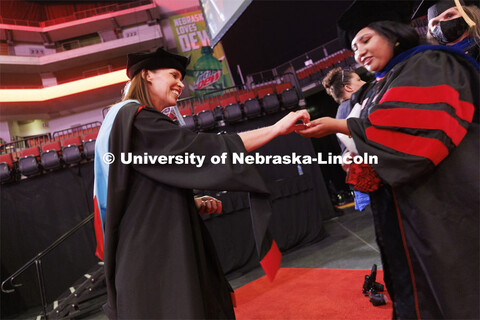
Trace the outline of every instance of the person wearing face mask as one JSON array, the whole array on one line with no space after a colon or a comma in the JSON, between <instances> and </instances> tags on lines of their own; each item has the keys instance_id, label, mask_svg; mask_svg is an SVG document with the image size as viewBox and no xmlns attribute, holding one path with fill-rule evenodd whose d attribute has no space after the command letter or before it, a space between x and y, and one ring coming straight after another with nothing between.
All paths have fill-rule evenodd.
<instances>
[{"instance_id":1,"label":"person wearing face mask","mask_svg":"<svg viewBox=\"0 0 480 320\"><path fill-rule=\"evenodd\" d=\"M309 114L304 110L290 113L271 126L237 134L218 134L197 133L179 126L161 112L166 108L175 105L184 87L182 81L190 59L171 53L160 48L154 52L128 54L127 75L132 80L123 100L110 109L99 132L96 143L94 195L95 213L95 228L97 239L97 255L104 260L107 289L107 302L103 309L110 319L230 319L235 317L230 294L231 288L224 276L212 240L198 213L221 212L221 204L210 198L195 200L192 189L249 191L252 219L271 213L266 198L270 192L255 166L232 163L232 153L243 153L256 149L279 135L287 134L300 127L295 121L309 122ZM261 247L260 254L268 252L270 257L262 259L269 267L278 268L280 256L278 249L267 237L266 230L254 225L254 235L260 235ZM224 156L222 164L213 164L213 156Z\"/></svg>"},{"instance_id":2,"label":"person wearing face mask","mask_svg":"<svg viewBox=\"0 0 480 320\"><path fill-rule=\"evenodd\" d=\"M476 5L466 6L462 0L443 0L436 3L428 8L428 31L427 38L436 41L440 44L454 47L465 52L480 62L480 10Z\"/></svg>"},{"instance_id":3,"label":"person wearing face mask","mask_svg":"<svg viewBox=\"0 0 480 320\"><path fill-rule=\"evenodd\" d=\"M378 162L370 165L379 179L377 185L371 185L370 197L376 236L381 255L386 286L393 303L393 319L480 319L479 303L480 299L480 246L479 229L480 195L479 148L480 134L478 110L479 106L479 66L476 61L459 50L445 46L419 45L418 33L409 26L394 21L381 21L389 17L383 8L374 3L366 10L362 2L356 2L340 19L338 25L345 30L345 36L355 54L355 60L377 76L372 90L373 95L363 103L364 117L344 120L325 118L313 120L310 127L298 133L319 137L338 132L351 136L359 153L378 156ZM354 25L343 23L349 15L357 17Z\"/></svg>"}]
</instances>

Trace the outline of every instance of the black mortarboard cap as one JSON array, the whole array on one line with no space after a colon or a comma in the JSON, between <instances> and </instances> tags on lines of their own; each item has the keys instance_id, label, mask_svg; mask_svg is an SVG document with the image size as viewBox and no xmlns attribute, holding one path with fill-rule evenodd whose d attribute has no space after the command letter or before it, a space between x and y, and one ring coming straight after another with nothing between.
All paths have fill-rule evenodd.
<instances>
[{"instance_id":1,"label":"black mortarboard cap","mask_svg":"<svg viewBox=\"0 0 480 320\"><path fill-rule=\"evenodd\" d=\"M144 52L138 53L128 54L127 59L127 76L131 79L139 72L143 69L152 70L163 68L172 68L177 70L181 72L183 79L186 73L186 68L190 61L190 58L165 51L163 48L159 48L154 52Z\"/></svg>"},{"instance_id":2,"label":"black mortarboard cap","mask_svg":"<svg viewBox=\"0 0 480 320\"><path fill-rule=\"evenodd\" d=\"M342 46L348 49L351 49L351 42L355 36L359 31L373 22L386 20L409 23L414 1L373 1L355 0L352 4L342 15L337 22L337 33Z\"/></svg>"},{"instance_id":3,"label":"black mortarboard cap","mask_svg":"<svg viewBox=\"0 0 480 320\"><path fill-rule=\"evenodd\" d=\"M419 4L414 11L412 18L413 19L427 15L428 11L428 20L430 20L443 12L448 9L456 6L454 0L422 0ZM461 5L470 5L475 4L475 1L467 0L459 0Z\"/></svg>"}]
</instances>

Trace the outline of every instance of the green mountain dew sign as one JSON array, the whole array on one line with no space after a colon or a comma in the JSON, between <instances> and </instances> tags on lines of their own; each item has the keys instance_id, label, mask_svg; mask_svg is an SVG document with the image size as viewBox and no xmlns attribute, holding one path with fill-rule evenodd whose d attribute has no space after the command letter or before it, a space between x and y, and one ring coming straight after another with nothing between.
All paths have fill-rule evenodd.
<instances>
[{"instance_id":1,"label":"green mountain dew sign","mask_svg":"<svg viewBox=\"0 0 480 320\"><path fill-rule=\"evenodd\" d=\"M201 96L205 93L233 86L233 83L223 49L220 42L213 49L209 46L210 42L206 29L203 16L200 10L192 12L170 17L170 23L176 42L178 53L185 56L191 55L191 62L188 68L184 82L190 96Z\"/></svg>"}]
</instances>

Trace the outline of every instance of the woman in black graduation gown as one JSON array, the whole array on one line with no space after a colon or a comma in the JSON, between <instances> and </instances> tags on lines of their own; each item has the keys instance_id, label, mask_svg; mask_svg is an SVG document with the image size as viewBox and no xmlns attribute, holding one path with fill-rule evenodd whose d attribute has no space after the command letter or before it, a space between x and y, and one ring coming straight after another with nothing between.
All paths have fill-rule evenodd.
<instances>
[{"instance_id":1,"label":"woman in black graduation gown","mask_svg":"<svg viewBox=\"0 0 480 320\"><path fill-rule=\"evenodd\" d=\"M370 194L377 241L381 252L385 283L393 301L394 319L434 318L463 319L479 318L479 251L479 143L478 109L479 67L473 59L460 51L442 46L418 45L418 36L412 27L391 21L378 21L358 26L352 33L351 42L356 61L375 73L377 78L372 97L364 101L362 113L364 117L345 120L322 118L312 121L311 127L298 132L305 136L320 137L337 132L351 135L360 154L366 153L378 157L378 164L371 164L381 183L371 185Z\"/></svg>"},{"instance_id":2,"label":"woman in black graduation gown","mask_svg":"<svg viewBox=\"0 0 480 320\"><path fill-rule=\"evenodd\" d=\"M155 52L128 55L127 73L132 82L123 102L112 107L103 123L96 142L95 181L95 202L103 227L96 224L98 244L105 242L104 254L108 299L104 309L109 318L144 319L155 319L234 318L229 285L224 276L215 252L214 245L197 211L192 189L248 191L266 194L268 189L254 166L233 164L230 159L231 154L253 150L279 135L287 134L299 127L294 122L301 120L308 122L309 116L305 110L289 114L274 125L245 133L219 135L193 132L178 126L161 112L165 107L174 106L184 86L182 82L188 62L187 58L159 49ZM129 152L133 155L172 156L176 160L169 164L134 164L120 154ZM224 164L211 164L210 157L224 154L228 155ZM109 152L117 158L113 163L103 156ZM103 251L101 247L97 252L100 257ZM204 157L203 162L194 157Z\"/></svg>"}]
</instances>

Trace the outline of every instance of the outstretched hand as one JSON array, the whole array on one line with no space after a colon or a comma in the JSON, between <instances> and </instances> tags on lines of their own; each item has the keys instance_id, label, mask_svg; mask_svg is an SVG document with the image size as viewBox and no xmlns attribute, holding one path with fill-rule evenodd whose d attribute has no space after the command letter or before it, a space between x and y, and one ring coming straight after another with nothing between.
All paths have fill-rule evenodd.
<instances>
[{"instance_id":1,"label":"outstretched hand","mask_svg":"<svg viewBox=\"0 0 480 320\"><path fill-rule=\"evenodd\" d=\"M349 132L346 120L344 119L334 119L330 117L322 117L324 118L319 118L312 121L304 128L296 130L297 133L305 137L312 137L319 138L335 133L343 133L349 135Z\"/></svg>"},{"instance_id":2,"label":"outstretched hand","mask_svg":"<svg viewBox=\"0 0 480 320\"><path fill-rule=\"evenodd\" d=\"M204 196L200 197L195 197L194 199L196 207L199 213L204 214L221 213L222 211L222 202L219 200L215 198L208 196Z\"/></svg>"},{"instance_id":3,"label":"outstretched hand","mask_svg":"<svg viewBox=\"0 0 480 320\"><path fill-rule=\"evenodd\" d=\"M291 112L277 122L274 126L277 131L277 135L283 135L288 134L294 131L305 129L310 120L310 114L305 110L299 110L294 112Z\"/></svg>"}]
</instances>

